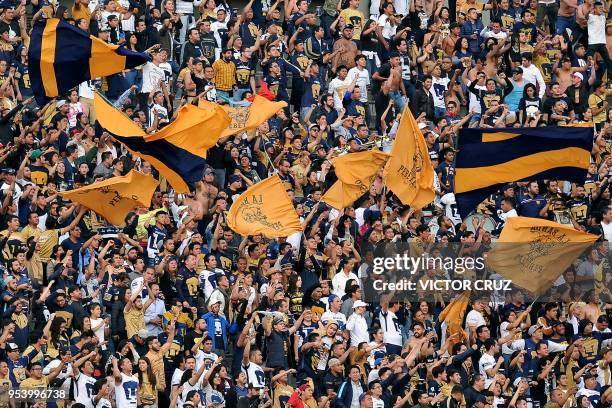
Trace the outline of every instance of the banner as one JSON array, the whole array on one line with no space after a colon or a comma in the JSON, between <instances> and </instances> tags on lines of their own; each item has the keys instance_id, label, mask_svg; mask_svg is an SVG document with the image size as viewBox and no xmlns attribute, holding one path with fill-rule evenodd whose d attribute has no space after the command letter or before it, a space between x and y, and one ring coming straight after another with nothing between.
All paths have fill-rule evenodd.
<instances>
[{"instance_id":1,"label":"banner","mask_svg":"<svg viewBox=\"0 0 612 408\"><path fill-rule=\"evenodd\" d=\"M260 233L269 238L285 237L302 230L300 221L283 183L278 176L272 176L250 187L236 199L227 214L227 222L231 229L242 235L252 235Z\"/></svg>"},{"instance_id":2,"label":"banner","mask_svg":"<svg viewBox=\"0 0 612 408\"><path fill-rule=\"evenodd\" d=\"M151 176L140 173L132 169L127 175L108 179L74 190L58 193L65 199L79 203L92 210L105 218L111 223L116 225L120 225L124 223L125 216L131 211L138 207L144 207L148 208L150 206L151 198L159 182Z\"/></svg>"},{"instance_id":3,"label":"banner","mask_svg":"<svg viewBox=\"0 0 612 408\"><path fill-rule=\"evenodd\" d=\"M347 154L336 158L332 160L336 175L338 179L324 195L322 198L323 201L335 208L340 209L350 206L362 195L368 192L370 187L381 167L385 164L390 155L377 150L370 150L361 152Z\"/></svg>"},{"instance_id":4,"label":"banner","mask_svg":"<svg viewBox=\"0 0 612 408\"><path fill-rule=\"evenodd\" d=\"M591 244L597 240L598 236L576 230L571 227L551 221L542 219L525 217L512 217L507 219L505 225L495 246L487 255L486 262L488 267L505 278L511 280L513 284L521 287L539 295L551 288L553 284L565 271Z\"/></svg>"},{"instance_id":5,"label":"banner","mask_svg":"<svg viewBox=\"0 0 612 408\"><path fill-rule=\"evenodd\" d=\"M273 116L280 110L287 106L287 102L273 102L260 95L255 95L251 105L244 107L231 107L227 105L221 106L229 116L232 121L223 132L220 137L230 136L237 133L254 129L258 127L259 125ZM218 108L220 106L214 103L201 99L198 102L198 107L205 110Z\"/></svg>"},{"instance_id":6,"label":"banner","mask_svg":"<svg viewBox=\"0 0 612 408\"><path fill-rule=\"evenodd\" d=\"M168 181L178 193L186 193L195 188L195 183L201 180L206 163L205 158L206 150L215 145L221 136L221 132L229 125L230 119L221 107L216 104L214 109L200 109L192 105L185 105L179 109L176 119L159 131L151 134L147 134L124 114L115 108L97 92L94 97L94 105L98 122L131 152L152 164Z\"/></svg>"},{"instance_id":7,"label":"banner","mask_svg":"<svg viewBox=\"0 0 612 408\"><path fill-rule=\"evenodd\" d=\"M511 182L547 179L564 180L580 183L584 183L589 165L593 139L593 131L591 127L540 127L538 128L511 128L507 130L469 128L460 130L458 142L458 152L456 158L454 191L460 215L463 219L485 199L496 192L504 185Z\"/></svg>"},{"instance_id":8,"label":"banner","mask_svg":"<svg viewBox=\"0 0 612 408\"><path fill-rule=\"evenodd\" d=\"M39 106L43 106L49 99L63 95L84 81L110 75L139 66L150 60L150 56L145 53L134 52L125 47L108 44L67 22L53 18L37 20L32 29L28 57L28 67L32 90Z\"/></svg>"},{"instance_id":9,"label":"banner","mask_svg":"<svg viewBox=\"0 0 612 408\"><path fill-rule=\"evenodd\" d=\"M408 107L406 107L401 118L397 134L394 141L389 159L384 171L384 179L387 186L400 200L404 204L419 209L434 201L435 195L433 186L434 182L434 171L430 161L428 149L423 136L414 117Z\"/></svg>"}]
</instances>

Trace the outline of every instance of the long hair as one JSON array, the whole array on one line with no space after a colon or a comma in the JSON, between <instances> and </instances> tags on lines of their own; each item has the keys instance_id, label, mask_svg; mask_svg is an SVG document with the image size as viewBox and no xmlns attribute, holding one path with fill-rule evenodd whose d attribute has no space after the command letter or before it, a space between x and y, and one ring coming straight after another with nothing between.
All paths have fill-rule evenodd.
<instances>
[{"instance_id":1,"label":"long hair","mask_svg":"<svg viewBox=\"0 0 612 408\"><path fill-rule=\"evenodd\" d=\"M146 374L149 381L154 389L156 389L156 378L154 374L153 375L152 366L150 360L146 357L140 357L139 361L142 360L146 362L147 364ZM139 383L143 385L143 373L138 367L138 375Z\"/></svg>"}]
</instances>

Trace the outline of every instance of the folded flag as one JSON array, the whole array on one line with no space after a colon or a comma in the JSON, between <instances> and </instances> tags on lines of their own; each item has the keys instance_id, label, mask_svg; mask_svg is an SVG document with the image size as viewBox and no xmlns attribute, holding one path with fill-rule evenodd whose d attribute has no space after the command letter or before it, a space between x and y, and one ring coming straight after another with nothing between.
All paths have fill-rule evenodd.
<instances>
[{"instance_id":1,"label":"folded flag","mask_svg":"<svg viewBox=\"0 0 612 408\"><path fill-rule=\"evenodd\" d=\"M514 284L528 290L533 293L539 295L551 288L553 284L580 255L594 242L600 237L576 230L569 226L543 219L526 217L511 217L506 220L505 225L495 246L487 255L486 262L488 268L509 280Z\"/></svg>"},{"instance_id":2,"label":"folded flag","mask_svg":"<svg viewBox=\"0 0 612 408\"><path fill-rule=\"evenodd\" d=\"M500 189L503 185L511 182L544 179L552 179L583 183L586 177L593 141L593 129L584 127L540 127L538 128L511 128L507 130L469 128L460 130L455 168L455 180L454 191L460 215L463 219L486 198Z\"/></svg>"},{"instance_id":3,"label":"folded flag","mask_svg":"<svg viewBox=\"0 0 612 408\"><path fill-rule=\"evenodd\" d=\"M122 225L127 214L131 211L138 207L150 207L151 198L159 182L149 175L145 175L132 169L127 175L108 179L77 189L58 193L65 199L79 203L92 210L102 216L114 225Z\"/></svg>"},{"instance_id":4,"label":"folded flag","mask_svg":"<svg viewBox=\"0 0 612 408\"><path fill-rule=\"evenodd\" d=\"M124 47L108 44L73 25L58 19L53 18L44 20L38 20L32 29L28 57L28 67L32 90L38 104L42 106L50 99L66 93L74 87L87 80L110 75L139 66L150 60L149 54L134 52Z\"/></svg>"},{"instance_id":5,"label":"folded flag","mask_svg":"<svg viewBox=\"0 0 612 408\"><path fill-rule=\"evenodd\" d=\"M340 180L337 180L325 193L321 198L322 201L337 209L342 209L350 206L360 197L365 193L360 186L342 183Z\"/></svg>"},{"instance_id":6,"label":"folded flag","mask_svg":"<svg viewBox=\"0 0 612 408\"><path fill-rule=\"evenodd\" d=\"M463 320L469 304L471 291L466 290L454 299L443 309L438 318L440 322L446 322L446 337L455 336L451 343L453 345L468 337L463 329Z\"/></svg>"},{"instance_id":7,"label":"folded flag","mask_svg":"<svg viewBox=\"0 0 612 408\"><path fill-rule=\"evenodd\" d=\"M230 122L230 118L220 106L205 110L189 104L181 107L178 112L175 120L158 132L148 134L121 112L115 108L97 92L94 97L94 105L98 122L131 152L152 164L168 181L177 193L186 193L195 188L195 183L201 180L206 164L205 158L206 150L215 145Z\"/></svg>"},{"instance_id":8,"label":"folded flag","mask_svg":"<svg viewBox=\"0 0 612 408\"><path fill-rule=\"evenodd\" d=\"M332 161L338 181L326 192L322 198L323 201L337 209L341 209L351 205L362 195L368 192L371 185L382 166L387 162L389 155L380 151L373 150L354 153L350 153L336 158Z\"/></svg>"},{"instance_id":9,"label":"folded flag","mask_svg":"<svg viewBox=\"0 0 612 408\"><path fill-rule=\"evenodd\" d=\"M434 184L434 173L425 141L416 121L408 107L405 107L391 151L391 156L387 162L384 172L385 183L389 188L400 200L404 204L419 209L431 203L435 199Z\"/></svg>"},{"instance_id":10,"label":"folded flag","mask_svg":"<svg viewBox=\"0 0 612 408\"><path fill-rule=\"evenodd\" d=\"M227 113L231 119L231 124L222 132L222 137L229 136L240 132L252 130L256 128L262 123L270 118L279 111L287 106L287 102L273 102L260 95L256 95L253 100L251 106L241 106L231 107L226 105L222 107ZM198 107L204 109L214 109L220 106L216 104L202 99L198 100Z\"/></svg>"},{"instance_id":11,"label":"folded flag","mask_svg":"<svg viewBox=\"0 0 612 408\"><path fill-rule=\"evenodd\" d=\"M250 187L236 199L227 214L227 222L229 227L236 232L244 236L249 235L262 234L269 238L286 237L293 233L302 231L300 220L283 183L278 176L272 176Z\"/></svg>"}]
</instances>

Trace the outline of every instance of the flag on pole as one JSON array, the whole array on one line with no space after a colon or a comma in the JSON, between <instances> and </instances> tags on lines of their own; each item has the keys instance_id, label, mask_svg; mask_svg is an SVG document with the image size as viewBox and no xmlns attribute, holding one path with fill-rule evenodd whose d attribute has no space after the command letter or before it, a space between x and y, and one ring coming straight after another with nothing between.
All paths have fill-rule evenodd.
<instances>
[{"instance_id":1,"label":"flag on pole","mask_svg":"<svg viewBox=\"0 0 612 408\"><path fill-rule=\"evenodd\" d=\"M515 284L537 295L541 294L550 289L559 276L594 242L600 237L576 230L569 226L538 218L520 217L512 217L507 219L505 225L495 246L487 255L486 263L489 268Z\"/></svg>"},{"instance_id":2,"label":"flag on pole","mask_svg":"<svg viewBox=\"0 0 612 408\"><path fill-rule=\"evenodd\" d=\"M268 238L285 237L295 232L303 231L299 218L282 182L278 176L272 176L250 187L236 199L227 214L227 222L231 229L242 235L262 234Z\"/></svg>"},{"instance_id":3,"label":"flag on pole","mask_svg":"<svg viewBox=\"0 0 612 408\"><path fill-rule=\"evenodd\" d=\"M119 225L123 224L125 218L128 213L138 207L144 207L148 208L150 206L151 198L159 182L149 175L145 175L132 169L127 175L111 178L77 189L58 193L65 199L79 203L92 210L102 216L114 225Z\"/></svg>"},{"instance_id":4,"label":"flag on pole","mask_svg":"<svg viewBox=\"0 0 612 408\"><path fill-rule=\"evenodd\" d=\"M145 53L135 52L123 47L106 43L75 26L55 18L37 20L32 29L28 54L28 67L32 90L38 104L42 106L50 99L64 94L84 81L114 74L139 66L150 60L149 55Z\"/></svg>"},{"instance_id":5,"label":"flag on pole","mask_svg":"<svg viewBox=\"0 0 612 408\"><path fill-rule=\"evenodd\" d=\"M419 209L431 203L435 199L434 184L434 171L430 161L428 149L423 136L414 117L407 106L403 112L391 152L384 171L384 179L387 186L400 200L404 204Z\"/></svg>"}]
</instances>

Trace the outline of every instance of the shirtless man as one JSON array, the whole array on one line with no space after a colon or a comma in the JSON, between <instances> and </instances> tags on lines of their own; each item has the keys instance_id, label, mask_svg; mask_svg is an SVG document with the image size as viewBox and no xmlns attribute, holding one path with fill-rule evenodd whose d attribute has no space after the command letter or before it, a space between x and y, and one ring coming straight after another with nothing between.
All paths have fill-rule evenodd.
<instances>
[{"instance_id":1,"label":"shirtless man","mask_svg":"<svg viewBox=\"0 0 612 408\"><path fill-rule=\"evenodd\" d=\"M559 54L559 58L555 64L553 70L559 83L561 89L561 93L565 93L567 88L572 85L572 74L576 72L585 72L588 68L588 66L582 67L572 67L571 61L568 57L561 59ZM592 62L592 57L588 57L590 65Z\"/></svg>"},{"instance_id":2,"label":"shirtless man","mask_svg":"<svg viewBox=\"0 0 612 408\"><path fill-rule=\"evenodd\" d=\"M486 55L486 60L484 70L488 78L494 78L497 74L500 63L499 58L503 55L510 49L512 43L502 40L498 40L497 44L491 46L489 51Z\"/></svg>"},{"instance_id":3,"label":"shirtless man","mask_svg":"<svg viewBox=\"0 0 612 408\"><path fill-rule=\"evenodd\" d=\"M207 215L210 207L218 193L218 188L214 186L215 173L213 168L207 168L204 173L203 179L197 183L194 197L188 201L186 199L186 203L189 207L193 216L193 220L197 222Z\"/></svg>"},{"instance_id":4,"label":"shirtless man","mask_svg":"<svg viewBox=\"0 0 612 408\"><path fill-rule=\"evenodd\" d=\"M557 34L562 34L566 28L572 28L574 21L575 21L576 11L579 8L577 0L561 0L560 2L556 27Z\"/></svg>"},{"instance_id":5,"label":"shirtless man","mask_svg":"<svg viewBox=\"0 0 612 408\"><path fill-rule=\"evenodd\" d=\"M460 37L461 28L459 24L455 22L451 23L449 28L451 33L443 40L442 45L443 50L446 56L452 56L454 51L455 44Z\"/></svg>"},{"instance_id":6,"label":"shirtless man","mask_svg":"<svg viewBox=\"0 0 612 408\"><path fill-rule=\"evenodd\" d=\"M594 0L586 0L583 4L578 6L576 9L576 22L581 29L585 30L586 35L587 25L588 25L587 21L587 17L589 13L593 10L593 6ZM577 41L576 37L574 40Z\"/></svg>"},{"instance_id":7,"label":"shirtless man","mask_svg":"<svg viewBox=\"0 0 612 408\"><path fill-rule=\"evenodd\" d=\"M372 79L379 81L385 81L381 85L381 90L389 95L391 99L393 99L395 104L399 111L404 111L405 99L401 97L406 95L406 91L404 86L404 82L402 81L401 60L397 52L392 52L388 63L382 65L379 70L372 75Z\"/></svg>"}]
</instances>

